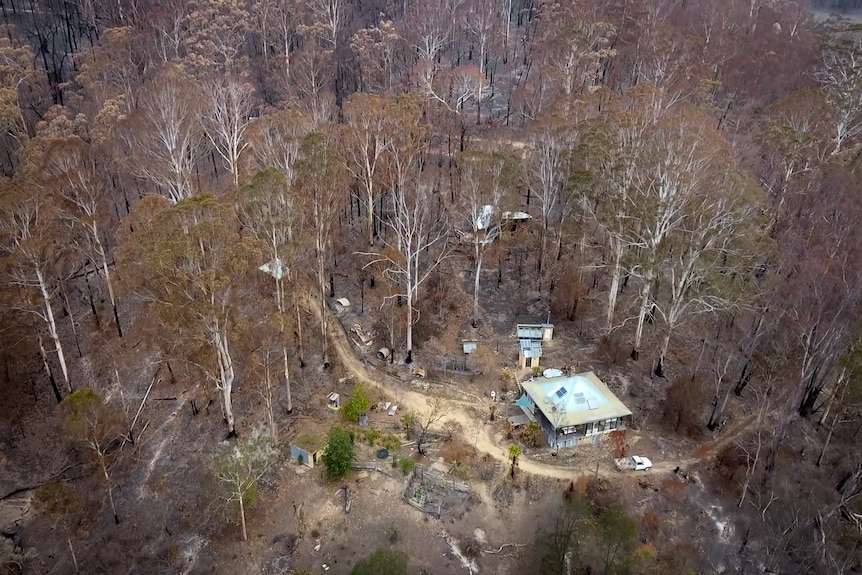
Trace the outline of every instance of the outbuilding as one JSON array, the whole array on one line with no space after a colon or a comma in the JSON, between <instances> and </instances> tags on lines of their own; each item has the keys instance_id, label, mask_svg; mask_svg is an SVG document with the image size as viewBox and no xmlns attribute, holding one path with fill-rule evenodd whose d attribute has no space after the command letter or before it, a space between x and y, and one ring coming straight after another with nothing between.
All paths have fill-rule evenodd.
<instances>
[{"instance_id":1,"label":"outbuilding","mask_svg":"<svg viewBox=\"0 0 862 575\"><path fill-rule=\"evenodd\" d=\"M314 435L307 433L300 436L290 444L290 454L292 459L296 459L302 464L312 468L320 461L325 447L325 441Z\"/></svg>"}]
</instances>

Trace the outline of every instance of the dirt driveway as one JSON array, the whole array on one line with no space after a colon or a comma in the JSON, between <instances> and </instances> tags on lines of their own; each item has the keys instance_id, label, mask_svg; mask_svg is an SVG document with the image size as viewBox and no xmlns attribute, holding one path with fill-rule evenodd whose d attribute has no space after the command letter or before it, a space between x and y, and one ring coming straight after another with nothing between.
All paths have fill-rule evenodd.
<instances>
[{"instance_id":1,"label":"dirt driveway","mask_svg":"<svg viewBox=\"0 0 862 575\"><path fill-rule=\"evenodd\" d=\"M418 392L406 389L387 374L377 373L372 375L364 362L357 357L341 324L329 309L325 307L330 341L343 365L358 381L376 388L396 398L396 403L402 408L419 413L429 408L428 397ZM501 434L492 435L493 427L487 425L469 410L476 407L475 403L450 399L451 407L443 421L453 421L459 423L465 431L471 433L476 429L475 446L477 450L508 464L507 446ZM598 468L580 469L544 464L522 456L518 464L521 471L540 476L559 479L573 479L586 472L607 476L619 475L610 461L599 463ZM653 473L671 473L677 468L686 469L702 460L698 456L688 458L667 460L654 463ZM715 450L733 440L745 430L750 421L743 419L735 427L709 446ZM309 308L313 310L319 322L321 307L314 296L309 296L310 302Z\"/></svg>"}]
</instances>

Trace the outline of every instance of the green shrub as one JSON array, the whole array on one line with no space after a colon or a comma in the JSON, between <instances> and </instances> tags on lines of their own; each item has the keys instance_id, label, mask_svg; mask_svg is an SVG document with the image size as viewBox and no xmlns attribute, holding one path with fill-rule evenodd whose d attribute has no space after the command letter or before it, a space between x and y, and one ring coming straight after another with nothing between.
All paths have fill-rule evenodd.
<instances>
[{"instance_id":1,"label":"green shrub","mask_svg":"<svg viewBox=\"0 0 862 575\"><path fill-rule=\"evenodd\" d=\"M392 434L384 434L380 439L380 445L385 448L391 453L394 453L401 445L401 441L396 435Z\"/></svg>"},{"instance_id":2,"label":"green shrub","mask_svg":"<svg viewBox=\"0 0 862 575\"><path fill-rule=\"evenodd\" d=\"M414 468L416 464L415 461L408 457L399 458L398 465L404 475L408 475Z\"/></svg>"},{"instance_id":3,"label":"green shrub","mask_svg":"<svg viewBox=\"0 0 862 575\"><path fill-rule=\"evenodd\" d=\"M363 430L363 438L366 443L372 446L376 444L381 436L381 433L378 429L369 427Z\"/></svg>"},{"instance_id":4,"label":"green shrub","mask_svg":"<svg viewBox=\"0 0 862 575\"><path fill-rule=\"evenodd\" d=\"M323 456L323 461L326 468L327 475L333 478L338 478L342 477L348 473L352 462L354 453L353 440L351 434L343 428L336 426L331 429L327 439L327 444Z\"/></svg>"},{"instance_id":5,"label":"green shrub","mask_svg":"<svg viewBox=\"0 0 862 575\"><path fill-rule=\"evenodd\" d=\"M350 395L341 407L340 410L345 419L353 423L358 422L360 415L368 411L371 404L370 400L361 384L357 384Z\"/></svg>"}]
</instances>

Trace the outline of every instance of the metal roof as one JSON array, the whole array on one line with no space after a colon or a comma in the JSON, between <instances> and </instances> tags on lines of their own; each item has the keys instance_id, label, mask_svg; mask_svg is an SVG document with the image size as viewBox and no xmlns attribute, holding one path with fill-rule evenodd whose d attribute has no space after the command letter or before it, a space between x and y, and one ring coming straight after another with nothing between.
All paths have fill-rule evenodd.
<instances>
[{"instance_id":1,"label":"metal roof","mask_svg":"<svg viewBox=\"0 0 862 575\"><path fill-rule=\"evenodd\" d=\"M548 328L553 329L554 325L550 323L518 323L516 326L516 331L518 339L536 339L538 340L543 339L543 329Z\"/></svg>"},{"instance_id":2,"label":"metal roof","mask_svg":"<svg viewBox=\"0 0 862 575\"><path fill-rule=\"evenodd\" d=\"M258 269L270 275L278 280L290 275L289 267L279 258L275 258L275 259L260 266Z\"/></svg>"},{"instance_id":3,"label":"metal roof","mask_svg":"<svg viewBox=\"0 0 862 575\"><path fill-rule=\"evenodd\" d=\"M575 375L549 378L541 377L526 381L520 384L532 404L540 410L550 422L560 428L620 417L630 416L632 413L607 387L592 371Z\"/></svg>"},{"instance_id":4,"label":"metal roof","mask_svg":"<svg viewBox=\"0 0 862 575\"><path fill-rule=\"evenodd\" d=\"M528 339L519 340L520 353L526 358L537 358L542 357L542 347L541 342Z\"/></svg>"},{"instance_id":5,"label":"metal roof","mask_svg":"<svg viewBox=\"0 0 862 575\"><path fill-rule=\"evenodd\" d=\"M483 205L474 216L475 218L473 223L475 230L483 230L491 226L491 218L496 209L493 205Z\"/></svg>"}]
</instances>

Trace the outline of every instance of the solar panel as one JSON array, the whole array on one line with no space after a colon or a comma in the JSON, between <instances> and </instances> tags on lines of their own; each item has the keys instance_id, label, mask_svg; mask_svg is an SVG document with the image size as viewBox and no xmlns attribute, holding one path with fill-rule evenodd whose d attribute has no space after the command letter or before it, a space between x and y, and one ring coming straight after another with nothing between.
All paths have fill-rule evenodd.
<instances>
[{"instance_id":1,"label":"solar panel","mask_svg":"<svg viewBox=\"0 0 862 575\"><path fill-rule=\"evenodd\" d=\"M567 394L567 390L565 387L561 387L556 393L557 398L561 398Z\"/></svg>"}]
</instances>

